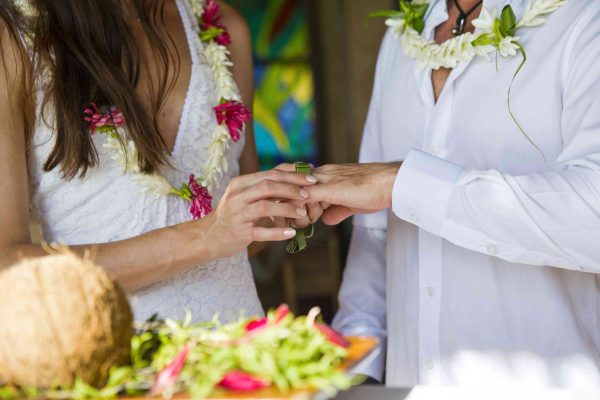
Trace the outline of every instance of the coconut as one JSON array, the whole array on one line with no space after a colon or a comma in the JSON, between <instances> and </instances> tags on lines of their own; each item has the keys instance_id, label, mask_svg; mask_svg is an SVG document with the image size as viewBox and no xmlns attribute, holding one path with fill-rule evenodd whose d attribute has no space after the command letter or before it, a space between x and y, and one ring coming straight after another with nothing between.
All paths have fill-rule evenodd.
<instances>
[{"instance_id":1,"label":"coconut","mask_svg":"<svg viewBox=\"0 0 600 400\"><path fill-rule=\"evenodd\" d=\"M133 321L131 309L124 293L105 271L88 260L83 260L70 253L62 253L41 258L25 260L0 272L0 383L39 388L70 387L78 377L87 383L98 387L105 384L110 367L114 365L124 365L130 361L130 343L133 333Z\"/></svg>"}]
</instances>

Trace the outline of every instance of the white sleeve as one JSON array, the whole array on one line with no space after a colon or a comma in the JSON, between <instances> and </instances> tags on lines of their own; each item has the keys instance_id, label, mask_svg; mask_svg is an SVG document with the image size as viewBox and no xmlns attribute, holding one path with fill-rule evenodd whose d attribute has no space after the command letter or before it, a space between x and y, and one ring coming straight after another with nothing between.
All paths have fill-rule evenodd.
<instances>
[{"instance_id":1,"label":"white sleeve","mask_svg":"<svg viewBox=\"0 0 600 400\"><path fill-rule=\"evenodd\" d=\"M416 150L409 153L398 174L393 191L393 211L397 216L462 247L495 256L511 262L600 273L600 69L597 64L600 59L600 16L589 17L586 28L582 29L570 53L566 55L566 68L563 76L564 88L562 119L564 144L560 154L552 166L543 172L520 176L511 175L494 170L483 171L461 167L450 162Z\"/></svg>"},{"instance_id":2,"label":"white sleeve","mask_svg":"<svg viewBox=\"0 0 600 400\"><path fill-rule=\"evenodd\" d=\"M333 327L347 336L373 336L378 338L381 343L378 356L369 364L354 372L369 376L382 382L385 360L386 336L386 283L385 278L386 256L386 231L381 229L372 229L358 226L354 228L342 286L339 295L340 309L333 322Z\"/></svg>"},{"instance_id":3,"label":"white sleeve","mask_svg":"<svg viewBox=\"0 0 600 400\"><path fill-rule=\"evenodd\" d=\"M363 335L374 336L380 339L381 343L379 355L368 365L364 365L355 373L364 374L382 382L385 362L386 332L386 250L387 215L385 211L375 214L355 216L353 234L339 297L340 309L334 320L333 326L346 335ZM391 44L392 37L389 31L383 42L378 61L373 93L360 151L360 163L383 161L380 132L380 100L386 54L386 50Z\"/></svg>"}]
</instances>

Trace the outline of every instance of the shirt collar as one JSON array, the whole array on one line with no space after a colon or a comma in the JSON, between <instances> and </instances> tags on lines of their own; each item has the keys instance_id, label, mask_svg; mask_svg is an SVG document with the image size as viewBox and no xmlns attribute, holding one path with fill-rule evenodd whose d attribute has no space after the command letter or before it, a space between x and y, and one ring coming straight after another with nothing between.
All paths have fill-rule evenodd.
<instances>
[{"instance_id":1,"label":"shirt collar","mask_svg":"<svg viewBox=\"0 0 600 400\"><path fill-rule=\"evenodd\" d=\"M448 19L448 15L447 0L431 0L428 10L425 17L425 27L423 33L424 37L433 41L435 28ZM518 19L520 17L523 9L528 1L529 0L484 0L484 7L489 10L496 8L500 12L504 6L509 3L512 7Z\"/></svg>"}]
</instances>

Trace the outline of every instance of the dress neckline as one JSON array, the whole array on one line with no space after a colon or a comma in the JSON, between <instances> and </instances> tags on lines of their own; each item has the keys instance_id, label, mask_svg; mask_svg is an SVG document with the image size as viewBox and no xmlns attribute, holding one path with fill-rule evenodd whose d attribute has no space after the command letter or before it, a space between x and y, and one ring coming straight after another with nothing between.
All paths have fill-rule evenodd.
<instances>
[{"instance_id":1,"label":"dress neckline","mask_svg":"<svg viewBox=\"0 0 600 400\"><path fill-rule=\"evenodd\" d=\"M198 58L197 45L202 45L195 31L198 29L197 24L186 0L174 0L180 16L187 40L188 48L190 55L191 62L189 80L179 120L178 128L176 134L175 141L170 153L170 158L175 158L177 154L186 133L185 126L189 115L191 104L191 95L193 83L195 81L197 73Z\"/></svg>"}]
</instances>

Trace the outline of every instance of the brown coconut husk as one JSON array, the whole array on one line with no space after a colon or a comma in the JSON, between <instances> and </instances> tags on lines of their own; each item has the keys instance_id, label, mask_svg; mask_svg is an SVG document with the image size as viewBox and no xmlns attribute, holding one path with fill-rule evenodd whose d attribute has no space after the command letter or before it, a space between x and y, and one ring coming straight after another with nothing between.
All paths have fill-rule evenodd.
<instances>
[{"instance_id":1,"label":"brown coconut husk","mask_svg":"<svg viewBox=\"0 0 600 400\"><path fill-rule=\"evenodd\" d=\"M111 366L127 364L130 360L130 343L133 333L133 316L125 294L103 269L70 253L64 253L26 260L0 272L0 383L29 387L46 388L71 386L77 376L92 385L99 387L105 384Z\"/></svg>"}]
</instances>

